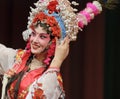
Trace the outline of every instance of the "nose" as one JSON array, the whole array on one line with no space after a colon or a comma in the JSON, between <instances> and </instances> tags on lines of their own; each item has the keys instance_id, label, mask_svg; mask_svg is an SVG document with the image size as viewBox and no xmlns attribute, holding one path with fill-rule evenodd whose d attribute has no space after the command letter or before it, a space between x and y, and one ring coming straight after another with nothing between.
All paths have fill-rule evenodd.
<instances>
[{"instance_id":1,"label":"nose","mask_svg":"<svg viewBox=\"0 0 120 99\"><path fill-rule=\"evenodd\" d=\"M37 35L33 37L33 42L38 42L39 40L39 36Z\"/></svg>"}]
</instances>

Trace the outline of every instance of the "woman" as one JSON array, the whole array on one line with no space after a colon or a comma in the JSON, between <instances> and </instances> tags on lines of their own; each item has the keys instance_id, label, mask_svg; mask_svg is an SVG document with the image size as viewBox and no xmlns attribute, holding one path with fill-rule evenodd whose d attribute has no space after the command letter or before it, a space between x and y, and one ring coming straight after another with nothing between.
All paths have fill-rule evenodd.
<instances>
[{"instance_id":1,"label":"woman","mask_svg":"<svg viewBox=\"0 0 120 99\"><path fill-rule=\"evenodd\" d=\"M26 98L30 99L29 97L37 99L35 98L39 97L41 99L47 98L49 99L53 97L56 99L59 97L64 97L64 93L62 85L61 77L59 72L60 70L61 64L68 54L69 50L69 41L70 41L68 37L65 38L62 43L59 43L57 37L56 39L46 32L46 30L42 27L41 26L39 22L36 22L36 23L30 36L30 38L29 40L31 52L30 53L27 47L27 50L18 50L16 51L12 49L5 48L5 47L1 45L1 50L3 54L4 55L2 55L5 59L4 54L8 54L8 55L12 54L12 56L8 56L12 59L13 53L16 57L14 65L14 67L6 73L10 76L10 80L8 82L7 88L10 99L24 99L27 93L28 94ZM50 45L53 41L54 39L56 43L56 48L55 55L50 64L50 66L48 62L44 62L46 61L45 58L46 58L48 54L47 52ZM34 87L34 93L33 97L32 94L27 92L27 89L31 83L33 83L34 81L34 83L30 89L32 91ZM54 49L54 44L53 46L53 51ZM17 83L16 84L14 83L13 82L13 81ZM8 53L6 52L7 50L8 52ZM34 80L38 79L37 80L37 81ZM18 84L21 83L20 85ZM35 88L38 87L37 89ZM10 50L10 54L9 52ZM44 93L43 91L44 89Z\"/></svg>"},{"instance_id":2,"label":"woman","mask_svg":"<svg viewBox=\"0 0 120 99\"><path fill-rule=\"evenodd\" d=\"M14 67L6 73L10 76L10 80L8 82L7 88L10 99L24 99L25 97L28 98L28 99L33 98L37 98L43 99L47 98L49 99L53 97L56 99L60 97L64 97L64 92L63 90L61 77L59 72L60 70L61 64L68 54L69 50L69 43L70 41L68 37L65 38L62 43L59 43L58 39L51 35L47 33L47 31L43 28L39 22L38 20L32 27L32 32L30 36L29 43L27 44L30 44L30 49L29 48L27 45L27 50L20 50L14 51L16 50L6 48L1 45L1 50L3 54L4 55L2 55L5 59L4 54L7 54L6 51L8 51L8 56L9 55L12 54L12 56L9 56L11 59L13 56L13 53L16 57ZM44 60L46 59L44 58L48 58L48 49L52 48L51 51L54 51L55 45L56 42L56 48L55 55L50 64L49 65L48 59ZM27 92L28 87L33 83L34 81L34 83L30 89L31 90L31 94ZM34 87L34 95L32 96L32 91ZM26 96L26 94L28 94L27 97ZM52 54L52 52L49 53ZM38 79L37 80L37 81L34 80ZM30 53L29 50L31 51ZM38 87L37 89L35 88ZM10 50L10 54L9 52Z\"/></svg>"},{"instance_id":3,"label":"woman","mask_svg":"<svg viewBox=\"0 0 120 99\"><path fill-rule=\"evenodd\" d=\"M65 95L63 87L62 80L60 73L60 68L62 63L65 59L67 56L69 52L69 45L70 41L76 40L76 36L78 32L78 30L83 28L84 26L85 25L93 19L95 15L99 14L102 10L101 6L99 2L95 1L92 3L88 3L86 8L78 13L79 14L75 14L75 9L72 8L70 2L66 0L39 0L36 4L35 3L36 7L35 9L31 8L32 11L29 18L27 30L23 32L23 38L27 41L27 45L24 51L20 49L16 50L10 48L6 48L5 46L1 44L0 47L0 68L1 74L4 74L3 86L2 91L2 99L56 99L64 99ZM78 3L74 2L71 4L78 5Z\"/></svg>"}]
</instances>

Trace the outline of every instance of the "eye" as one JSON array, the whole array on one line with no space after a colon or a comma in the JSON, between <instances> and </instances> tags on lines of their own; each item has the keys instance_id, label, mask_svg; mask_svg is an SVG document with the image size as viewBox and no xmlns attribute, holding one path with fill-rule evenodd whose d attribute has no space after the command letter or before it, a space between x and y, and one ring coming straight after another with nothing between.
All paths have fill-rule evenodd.
<instances>
[{"instance_id":1,"label":"eye","mask_svg":"<svg viewBox=\"0 0 120 99\"><path fill-rule=\"evenodd\" d=\"M36 36L36 34L37 33L33 32L32 31L31 36Z\"/></svg>"},{"instance_id":2,"label":"eye","mask_svg":"<svg viewBox=\"0 0 120 99\"><path fill-rule=\"evenodd\" d=\"M46 39L50 38L50 35L49 35L45 33L42 33L39 35L41 39Z\"/></svg>"},{"instance_id":3,"label":"eye","mask_svg":"<svg viewBox=\"0 0 120 99\"><path fill-rule=\"evenodd\" d=\"M43 39L47 38L47 36L45 35L40 35L40 38Z\"/></svg>"}]
</instances>

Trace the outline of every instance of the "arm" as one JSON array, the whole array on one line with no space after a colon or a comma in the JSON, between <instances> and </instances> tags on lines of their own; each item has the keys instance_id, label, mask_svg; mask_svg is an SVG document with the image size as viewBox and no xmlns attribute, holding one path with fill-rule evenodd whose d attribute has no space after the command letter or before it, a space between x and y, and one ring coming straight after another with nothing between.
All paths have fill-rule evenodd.
<instances>
[{"instance_id":1,"label":"arm","mask_svg":"<svg viewBox=\"0 0 120 99\"><path fill-rule=\"evenodd\" d=\"M41 98L39 97L43 98L44 97L46 99L64 99L65 95L63 88L63 84L62 79L60 72L60 68L62 63L65 59L67 56L69 52L69 42L70 42L68 37L67 37L63 40L64 41L59 44L58 39L56 39L57 43L56 41L57 44L56 45L55 56L52 61L50 65L50 66L47 71L45 71L43 75L36 81L30 86L29 92L26 98L27 99L32 99L37 97Z\"/></svg>"},{"instance_id":2,"label":"arm","mask_svg":"<svg viewBox=\"0 0 120 99\"><path fill-rule=\"evenodd\" d=\"M60 43L59 42L57 38L56 40L56 44L55 55L50 65L50 67L55 67L60 69L62 63L68 55L69 53L69 46L70 40L68 36Z\"/></svg>"},{"instance_id":3,"label":"arm","mask_svg":"<svg viewBox=\"0 0 120 99\"><path fill-rule=\"evenodd\" d=\"M39 78L30 86L28 95L27 95L26 99L34 99L38 98L41 99L57 99L61 98L59 99L64 99L65 96L62 84L62 80L59 70L58 70L54 68L50 68L45 72L43 73L45 74L41 74L43 75Z\"/></svg>"},{"instance_id":4,"label":"arm","mask_svg":"<svg viewBox=\"0 0 120 99\"><path fill-rule=\"evenodd\" d=\"M12 49L13 48L8 48L5 46L1 44L0 45L0 74L2 74L10 68L11 68L14 61L14 57L16 53L16 50Z\"/></svg>"}]
</instances>

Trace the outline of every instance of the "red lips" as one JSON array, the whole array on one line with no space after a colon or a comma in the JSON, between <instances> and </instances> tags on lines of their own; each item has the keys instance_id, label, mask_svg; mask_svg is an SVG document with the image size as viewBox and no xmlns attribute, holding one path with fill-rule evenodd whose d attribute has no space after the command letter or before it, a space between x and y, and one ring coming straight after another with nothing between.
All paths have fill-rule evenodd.
<instances>
[{"instance_id":1,"label":"red lips","mask_svg":"<svg viewBox=\"0 0 120 99\"><path fill-rule=\"evenodd\" d=\"M40 46L36 44L32 44L32 48L35 49L39 48Z\"/></svg>"}]
</instances>

